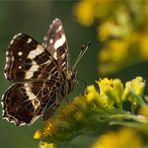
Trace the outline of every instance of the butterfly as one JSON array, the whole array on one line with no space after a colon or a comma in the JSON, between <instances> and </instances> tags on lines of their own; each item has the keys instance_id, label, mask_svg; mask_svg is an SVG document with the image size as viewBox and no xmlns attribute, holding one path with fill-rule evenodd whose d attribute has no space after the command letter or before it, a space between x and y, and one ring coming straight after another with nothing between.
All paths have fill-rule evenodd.
<instances>
[{"instance_id":1,"label":"butterfly","mask_svg":"<svg viewBox=\"0 0 148 148\"><path fill-rule=\"evenodd\" d=\"M62 23L61 23L60 19L56 18L49 27L47 34L44 38L42 44L39 43L31 37L23 33L20 33L14 36L10 43L10 44L6 53L6 62L4 72L5 78L10 81L14 83L3 95L1 103L3 108L2 113L3 119L5 119L9 122L14 124L18 126L25 125L30 125L34 123L38 118L42 116L44 121L51 117L56 110L59 105L61 100L67 96L72 90L77 82L76 75L75 67L78 62L75 63L74 67L70 67L69 62L69 51ZM79 61L82 57L87 48L83 47L76 61Z\"/></svg>"}]
</instances>

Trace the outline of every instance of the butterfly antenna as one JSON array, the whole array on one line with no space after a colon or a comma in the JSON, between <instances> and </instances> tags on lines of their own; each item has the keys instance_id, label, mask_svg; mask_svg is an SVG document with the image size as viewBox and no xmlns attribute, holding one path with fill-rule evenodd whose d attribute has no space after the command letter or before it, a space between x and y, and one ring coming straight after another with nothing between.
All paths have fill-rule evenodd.
<instances>
[{"instance_id":1,"label":"butterfly antenna","mask_svg":"<svg viewBox=\"0 0 148 148\"><path fill-rule=\"evenodd\" d=\"M85 81L79 78L77 78L77 80L83 82L85 85L86 88L88 85L89 84Z\"/></svg>"},{"instance_id":2,"label":"butterfly antenna","mask_svg":"<svg viewBox=\"0 0 148 148\"><path fill-rule=\"evenodd\" d=\"M88 41L90 42L86 45L88 46L82 45L81 50L79 54L73 67L74 70L75 68L79 62L82 58L85 53L90 46L91 45L91 41Z\"/></svg>"}]
</instances>

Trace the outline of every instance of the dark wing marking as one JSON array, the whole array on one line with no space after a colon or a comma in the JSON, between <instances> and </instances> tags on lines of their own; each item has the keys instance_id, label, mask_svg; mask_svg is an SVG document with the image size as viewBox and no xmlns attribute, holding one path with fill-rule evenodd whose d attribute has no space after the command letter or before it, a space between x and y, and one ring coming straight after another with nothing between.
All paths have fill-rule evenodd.
<instances>
[{"instance_id":1,"label":"dark wing marking","mask_svg":"<svg viewBox=\"0 0 148 148\"><path fill-rule=\"evenodd\" d=\"M61 76L61 71L56 60L53 57L45 48L32 38L29 36L25 34L20 33L20 34L15 35L11 41L6 54L6 63L4 72L6 79L10 80L11 81L24 81L32 79L32 80L41 79L46 79L51 77L52 76L59 77L59 79L62 75Z\"/></svg>"},{"instance_id":2,"label":"dark wing marking","mask_svg":"<svg viewBox=\"0 0 148 148\"><path fill-rule=\"evenodd\" d=\"M54 103L54 105L56 104L57 105L56 108L58 107L58 103L59 104L62 98L57 98L58 96L58 91L61 84L60 80L56 80L52 79L54 80L37 81L33 82L25 82L17 83L10 87L3 96L2 100L3 112L3 118L16 125L19 126L27 124L27 125L31 125L36 119L44 114L45 110L47 107L51 109L51 111ZM54 107L54 110L55 112L55 108Z\"/></svg>"},{"instance_id":3,"label":"dark wing marking","mask_svg":"<svg viewBox=\"0 0 148 148\"><path fill-rule=\"evenodd\" d=\"M42 45L49 51L58 62L60 67L61 67L61 70L67 75L69 68L69 53L68 46L66 40L66 38L62 24L60 20L61 19L55 19L50 26L48 30L47 34L44 38Z\"/></svg>"}]
</instances>

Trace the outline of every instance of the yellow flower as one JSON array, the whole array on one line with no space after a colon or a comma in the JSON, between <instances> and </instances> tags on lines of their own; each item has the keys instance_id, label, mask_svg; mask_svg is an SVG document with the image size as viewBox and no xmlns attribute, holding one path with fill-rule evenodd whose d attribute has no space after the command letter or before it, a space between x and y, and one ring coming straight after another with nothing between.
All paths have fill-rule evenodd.
<instances>
[{"instance_id":1,"label":"yellow flower","mask_svg":"<svg viewBox=\"0 0 148 148\"><path fill-rule=\"evenodd\" d=\"M114 37L119 38L124 36L122 35L126 35L128 34L130 29L129 26L125 26L125 24L118 24L112 20L109 20L103 23L97 27L98 35L98 40L104 41L111 37ZM122 16L121 17L122 19Z\"/></svg>"},{"instance_id":2,"label":"yellow flower","mask_svg":"<svg viewBox=\"0 0 148 148\"><path fill-rule=\"evenodd\" d=\"M128 42L123 41L125 40L117 39L113 39L115 40L108 41L105 47L99 52L98 57L98 58L100 61L101 62L99 66L99 72L103 74L107 73L111 71L111 72L116 71L117 71L119 67L120 68L128 63L128 52L129 46ZM126 61L124 64L123 61L126 60Z\"/></svg>"},{"instance_id":3,"label":"yellow flower","mask_svg":"<svg viewBox=\"0 0 148 148\"><path fill-rule=\"evenodd\" d=\"M148 57L148 34L144 34L146 35L141 35L140 40L139 38L140 50L141 55L144 60L146 59L147 61Z\"/></svg>"},{"instance_id":4,"label":"yellow flower","mask_svg":"<svg viewBox=\"0 0 148 148\"><path fill-rule=\"evenodd\" d=\"M114 61L118 61L125 58L127 55L127 51L126 53L128 45L127 44L126 45L124 41L120 40L113 40L109 43L108 48L111 49L111 52L114 53L112 57L113 62Z\"/></svg>"},{"instance_id":5,"label":"yellow flower","mask_svg":"<svg viewBox=\"0 0 148 148\"><path fill-rule=\"evenodd\" d=\"M99 94L96 90L94 86L95 85L92 85L88 86L85 92L86 101L91 103L93 99L95 99L99 97Z\"/></svg>"},{"instance_id":6,"label":"yellow flower","mask_svg":"<svg viewBox=\"0 0 148 148\"><path fill-rule=\"evenodd\" d=\"M88 86L84 94L86 98L86 102L90 104L90 103L93 104L93 103L97 106L101 108L111 108L113 104L114 101L111 98L110 100L109 94L106 93L110 91L111 88L112 90L111 83L112 85L112 80L110 80L106 78L103 79L100 79L100 81L96 81L97 84L99 88L99 90L96 90L95 86L93 85Z\"/></svg>"},{"instance_id":7,"label":"yellow flower","mask_svg":"<svg viewBox=\"0 0 148 148\"><path fill-rule=\"evenodd\" d=\"M123 86L122 82L118 79L113 79L115 80L110 79L110 80L107 78L103 78L105 79L100 79L100 80L95 82L99 85L100 89L100 101L105 103L103 104L108 108L112 108L114 104L118 105L120 104L121 106L121 100L123 92Z\"/></svg>"},{"instance_id":8,"label":"yellow flower","mask_svg":"<svg viewBox=\"0 0 148 148\"><path fill-rule=\"evenodd\" d=\"M44 122L44 129L38 130L35 132L34 137L36 139L41 139L50 133L51 134L55 133L57 131L56 126L56 121L54 125L52 122L54 121L52 120L48 119L50 120ZM40 135L38 137L35 135Z\"/></svg>"},{"instance_id":9,"label":"yellow flower","mask_svg":"<svg viewBox=\"0 0 148 148\"><path fill-rule=\"evenodd\" d=\"M143 143L142 139L135 130L128 128L123 128L121 129L117 132L110 132L101 136L97 141L91 148L141 148L143 147Z\"/></svg>"},{"instance_id":10,"label":"yellow flower","mask_svg":"<svg viewBox=\"0 0 148 148\"><path fill-rule=\"evenodd\" d=\"M98 29L98 38L100 41L100 38L103 42L105 40L113 34L117 32L115 30L116 28L117 27L110 22L106 22L102 24L103 25L98 26L97 31Z\"/></svg>"},{"instance_id":11,"label":"yellow flower","mask_svg":"<svg viewBox=\"0 0 148 148\"><path fill-rule=\"evenodd\" d=\"M139 111L139 114L144 116L148 118L148 105L145 105L141 107Z\"/></svg>"},{"instance_id":12,"label":"yellow flower","mask_svg":"<svg viewBox=\"0 0 148 148\"><path fill-rule=\"evenodd\" d=\"M142 97L144 93L145 83L146 82L144 82L142 77L136 77L136 79L134 79L131 81L127 82L125 88L124 93L122 99L125 100L129 99L130 101L137 104L136 98L137 99L135 95Z\"/></svg>"},{"instance_id":13,"label":"yellow flower","mask_svg":"<svg viewBox=\"0 0 148 148\"><path fill-rule=\"evenodd\" d=\"M99 54L99 59L103 62L104 60L106 61L113 60L109 62L114 62L118 61L122 59L125 59L126 58L128 53L127 52L128 44L127 44L122 40L111 40L113 41L108 42L108 44L106 48L108 49L104 50L104 48ZM105 57L108 57L108 59L105 58L105 60L104 57L104 56L102 55L107 54L109 55Z\"/></svg>"},{"instance_id":14,"label":"yellow flower","mask_svg":"<svg viewBox=\"0 0 148 148\"><path fill-rule=\"evenodd\" d=\"M76 16L78 21L85 26L89 26L93 24L94 20L94 3L92 1L88 0L84 0L80 2L76 5L75 4L74 10L75 16Z\"/></svg>"},{"instance_id":15,"label":"yellow flower","mask_svg":"<svg viewBox=\"0 0 148 148\"><path fill-rule=\"evenodd\" d=\"M53 143L41 142L40 141L39 148L57 148L57 146Z\"/></svg>"},{"instance_id":16,"label":"yellow flower","mask_svg":"<svg viewBox=\"0 0 148 148\"><path fill-rule=\"evenodd\" d=\"M110 60L110 56L111 56L109 51L108 53L108 49L109 48L105 47L99 52L98 57L98 58L101 62L105 62L104 63ZM105 68L105 63L104 66Z\"/></svg>"},{"instance_id":17,"label":"yellow flower","mask_svg":"<svg viewBox=\"0 0 148 148\"><path fill-rule=\"evenodd\" d=\"M107 91L105 90L109 88L112 87L113 83L113 80L111 79L109 80L108 78L105 78L101 79L98 81L95 82L99 85L100 89L100 94L103 94Z\"/></svg>"},{"instance_id":18,"label":"yellow flower","mask_svg":"<svg viewBox=\"0 0 148 148\"><path fill-rule=\"evenodd\" d=\"M41 139L42 135L42 134L41 130L37 130L34 135L33 138L36 139Z\"/></svg>"}]
</instances>

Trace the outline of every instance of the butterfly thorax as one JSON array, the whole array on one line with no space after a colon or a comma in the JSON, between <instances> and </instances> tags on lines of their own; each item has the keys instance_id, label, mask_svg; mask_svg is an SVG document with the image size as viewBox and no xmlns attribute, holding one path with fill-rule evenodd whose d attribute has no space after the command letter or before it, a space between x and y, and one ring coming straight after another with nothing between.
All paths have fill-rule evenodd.
<instances>
[{"instance_id":1,"label":"butterfly thorax","mask_svg":"<svg viewBox=\"0 0 148 148\"><path fill-rule=\"evenodd\" d=\"M76 72L75 72L71 70L71 71L68 72L65 85L66 92L66 96L72 91L74 87L77 82L76 76Z\"/></svg>"}]
</instances>

